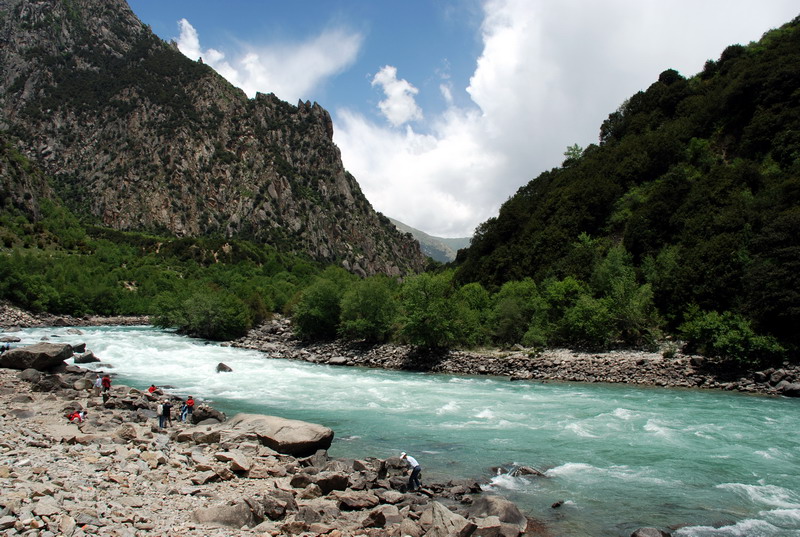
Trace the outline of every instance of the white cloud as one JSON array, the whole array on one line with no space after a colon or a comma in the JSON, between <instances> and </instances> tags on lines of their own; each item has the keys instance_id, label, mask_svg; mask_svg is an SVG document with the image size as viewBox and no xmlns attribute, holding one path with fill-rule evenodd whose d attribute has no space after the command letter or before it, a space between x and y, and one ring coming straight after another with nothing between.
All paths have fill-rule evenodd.
<instances>
[{"instance_id":1,"label":"white cloud","mask_svg":"<svg viewBox=\"0 0 800 537\"><path fill-rule=\"evenodd\" d=\"M373 77L372 86L380 86L386 98L378 103L378 107L386 118L392 125L397 126L415 120L423 119L422 111L416 103L414 97L418 93L418 89L405 80L397 78L397 69L392 66L386 65Z\"/></svg>"},{"instance_id":2,"label":"white cloud","mask_svg":"<svg viewBox=\"0 0 800 537\"><path fill-rule=\"evenodd\" d=\"M253 97L257 91L266 91L274 93L281 99L291 102L304 98L330 77L343 71L355 61L363 40L363 35L339 29L326 30L307 42L262 46L248 45L234 58L227 60L224 53L214 49L202 50L197 30L185 19L180 19L180 36L176 39L179 49L188 57L195 60L200 58L232 83L243 89L248 96Z\"/></svg>"},{"instance_id":3,"label":"white cloud","mask_svg":"<svg viewBox=\"0 0 800 537\"><path fill-rule=\"evenodd\" d=\"M648 87L664 69L675 68L688 77L700 71L708 58L716 59L727 45L758 39L763 32L793 17L791 2L758 3L750 1L638 0L532 2L528 0L486 0L482 30L483 50L467 88L439 87L447 111L436 117L428 115L427 134L376 124L350 110L338 110L335 116L335 140L342 152L343 160L377 210L427 232L447 236L470 235L477 224L496 214L500 204L530 179L561 162L565 148L575 143L585 146L596 141L601 122L629 96ZM411 117L408 106L395 108L379 105L395 127L401 125ZM466 91L474 107L458 109L452 105L454 91ZM394 69L384 74L389 83L400 82ZM414 102L410 83L400 94Z\"/></svg>"}]
</instances>

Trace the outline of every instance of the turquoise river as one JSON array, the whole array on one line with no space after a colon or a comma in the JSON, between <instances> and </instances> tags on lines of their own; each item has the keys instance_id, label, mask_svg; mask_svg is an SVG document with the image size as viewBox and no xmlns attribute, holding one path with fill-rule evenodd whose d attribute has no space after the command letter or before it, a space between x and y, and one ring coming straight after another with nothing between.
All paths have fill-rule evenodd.
<instances>
[{"instance_id":1,"label":"turquoise river","mask_svg":"<svg viewBox=\"0 0 800 537\"><path fill-rule=\"evenodd\" d=\"M26 329L19 333L25 343L34 343L46 336L53 342L83 343L115 371L119 382L142 388L151 384L172 386L173 393L200 397L231 415L237 412L265 413L324 424L337 433L329 454L335 457L390 457L405 449L423 464L423 479L473 478L485 483L485 490L508 496L530 515L542 520L559 536L626 536L642 525L669 528L678 536L800 536L800 400L708 391L650 388L619 385L519 382L489 377L466 377L326 366L263 357L261 353L186 338L148 327L101 327L82 329L82 335L69 335L64 328ZM515 477L492 468L511 468L523 464L546 472L546 478ZM222 361L234 370L229 373L215 373L215 366ZM559 509L550 508L556 501L564 501Z\"/></svg>"}]
</instances>

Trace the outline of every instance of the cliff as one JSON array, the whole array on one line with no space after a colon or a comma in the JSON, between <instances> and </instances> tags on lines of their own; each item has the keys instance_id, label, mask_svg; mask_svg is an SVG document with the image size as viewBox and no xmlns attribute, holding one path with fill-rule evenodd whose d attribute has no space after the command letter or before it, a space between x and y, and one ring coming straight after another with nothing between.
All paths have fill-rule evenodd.
<instances>
[{"instance_id":1,"label":"cliff","mask_svg":"<svg viewBox=\"0 0 800 537\"><path fill-rule=\"evenodd\" d=\"M416 242L398 231L368 203L354 177L344 169L338 149L332 141L333 127L329 113L316 103L300 102L295 107L268 93L250 99L207 66L184 57L175 47L160 40L137 18L123 0L44 0L0 0L0 129L19 141L16 149L52 176L55 193L74 211L91 221L114 229L151 231L175 235L240 237L270 243L285 251L306 253L320 261L336 263L360 275L380 273L399 275L420 270L425 262Z\"/></svg>"}]
</instances>

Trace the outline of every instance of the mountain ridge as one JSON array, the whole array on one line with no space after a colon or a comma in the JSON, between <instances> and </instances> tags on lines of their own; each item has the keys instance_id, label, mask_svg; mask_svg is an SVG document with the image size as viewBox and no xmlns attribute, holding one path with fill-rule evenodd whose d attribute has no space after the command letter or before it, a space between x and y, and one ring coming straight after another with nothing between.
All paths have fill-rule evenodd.
<instances>
[{"instance_id":1,"label":"mountain ridge","mask_svg":"<svg viewBox=\"0 0 800 537\"><path fill-rule=\"evenodd\" d=\"M410 233L419 243L422 250L423 254L441 263L448 263L455 260L458 250L468 246L471 239L470 237L456 238L448 238L433 236L393 218L389 217L389 219L402 233Z\"/></svg>"},{"instance_id":2,"label":"mountain ridge","mask_svg":"<svg viewBox=\"0 0 800 537\"><path fill-rule=\"evenodd\" d=\"M300 102L295 106L266 93L251 99L207 66L184 57L174 46L164 42L136 17L124 0L110 0L101 4L87 0L54 1L2 0L0 4L0 71L0 127L16 141L16 149L52 175L54 191L76 213L91 221L114 229L165 232L175 236L213 236L238 237L266 242L291 253L306 253L316 260L336 264L363 276L380 273L396 276L420 271L425 263L417 243L396 230L386 218L373 210L354 177L344 169L338 147L332 142L333 126L329 113L316 103Z\"/></svg>"}]
</instances>

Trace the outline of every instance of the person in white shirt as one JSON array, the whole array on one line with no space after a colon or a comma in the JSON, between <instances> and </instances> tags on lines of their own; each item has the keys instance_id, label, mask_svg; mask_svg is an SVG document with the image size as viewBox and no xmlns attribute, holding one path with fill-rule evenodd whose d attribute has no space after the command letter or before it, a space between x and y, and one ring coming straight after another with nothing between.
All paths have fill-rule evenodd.
<instances>
[{"instance_id":1,"label":"person in white shirt","mask_svg":"<svg viewBox=\"0 0 800 537\"><path fill-rule=\"evenodd\" d=\"M420 478L421 468L416 459L405 452L401 452L400 456L401 460L405 460L411 470L411 474L408 483L408 491L415 491L421 488Z\"/></svg>"}]
</instances>

